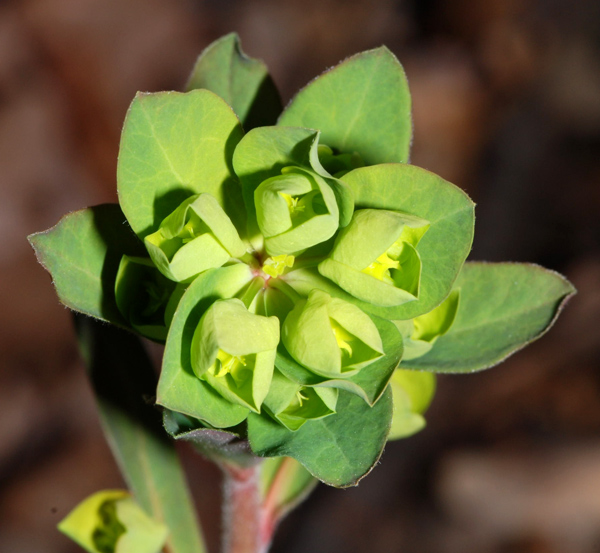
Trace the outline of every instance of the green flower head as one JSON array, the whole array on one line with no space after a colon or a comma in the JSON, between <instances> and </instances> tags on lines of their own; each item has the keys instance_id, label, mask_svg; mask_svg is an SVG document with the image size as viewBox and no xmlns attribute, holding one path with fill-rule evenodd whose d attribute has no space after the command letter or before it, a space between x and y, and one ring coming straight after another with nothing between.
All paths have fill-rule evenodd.
<instances>
[{"instance_id":1,"label":"green flower head","mask_svg":"<svg viewBox=\"0 0 600 553\"><path fill-rule=\"evenodd\" d=\"M342 378L354 375L363 367L373 362L384 354L381 338L375 325L368 315L352 304L330 296L320 290L312 290L307 300L299 301L286 318L282 328L282 341L291 356L299 363L319 375L329 378Z\"/></svg>"},{"instance_id":2,"label":"green flower head","mask_svg":"<svg viewBox=\"0 0 600 553\"><path fill-rule=\"evenodd\" d=\"M258 412L271 384L277 346L279 342L279 322L277 317L267 317L250 313L241 300L237 299L218 300L210 306L202 317L194 333L191 348L191 364L196 376L204 380L226 399Z\"/></svg>"},{"instance_id":3,"label":"green flower head","mask_svg":"<svg viewBox=\"0 0 600 553\"><path fill-rule=\"evenodd\" d=\"M235 227L216 199L209 194L204 193L187 198L174 212L164 219L157 231L145 237L144 242L153 261L160 271L168 278L177 282L188 281L207 269L219 267L226 263L229 259L243 256L246 249L237 232Z\"/></svg>"},{"instance_id":4,"label":"green flower head","mask_svg":"<svg viewBox=\"0 0 600 553\"><path fill-rule=\"evenodd\" d=\"M254 199L258 226L265 239L265 250L272 256L301 252L332 237L339 226L339 212L334 193L325 180L315 172L304 168L290 166L282 169L282 174L263 181L254 191Z\"/></svg>"},{"instance_id":5,"label":"green flower head","mask_svg":"<svg viewBox=\"0 0 600 553\"><path fill-rule=\"evenodd\" d=\"M328 258L320 263L318 268L319 272L356 298L376 305L387 306L394 306L418 299L421 274L421 262L416 246L429 227L428 222L420 218L394 211L375 209L364 209L356 211L349 225L341 231Z\"/></svg>"}]
</instances>

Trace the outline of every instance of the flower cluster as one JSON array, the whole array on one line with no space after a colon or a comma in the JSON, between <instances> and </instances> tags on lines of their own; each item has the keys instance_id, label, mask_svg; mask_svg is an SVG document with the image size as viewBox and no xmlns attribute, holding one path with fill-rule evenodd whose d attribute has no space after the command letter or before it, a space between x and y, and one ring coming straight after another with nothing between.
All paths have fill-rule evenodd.
<instances>
[{"instance_id":1,"label":"flower cluster","mask_svg":"<svg viewBox=\"0 0 600 553\"><path fill-rule=\"evenodd\" d=\"M456 312L457 300L444 309L443 323L433 324L403 321L399 308L420 300L424 270L419 247L433 225L425 213L400 209L394 200L375 206L358 205L353 176L370 175L359 152L341 152L319 142L320 132L301 127L268 126L253 129L240 139L230 156L237 195L218 195L200 186L200 191L185 198L142 236L149 258L122 257L114 291L120 311L135 329L150 338L167 340L166 358L170 358L174 340L185 361L179 369L197 380L195 386L237 407L240 415L219 422L204 406L182 408L162 401L215 427L227 426L251 412L265 415L294 432L309 420L321 419L336 413L338 390L356 389L373 405L399 362L399 343L415 344L412 351L422 351L447 329ZM133 102L123 136L125 145L137 129L136 114L143 110L145 118L162 99L160 95L142 95ZM223 111L228 108L210 92L201 90L171 97L171 105L210 102ZM387 164L387 180L405 179L405 165ZM175 384L168 367L162 374L158 393ZM383 384L369 398L364 381ZM450 280L433 301L442 302L452 285ZM190 298L191 309L179 308L181 297ZM440 180L435 185L456 194L452 186ZM121 155L121 175L126 174L127 154ZM227 155L228 140L222 140L223 155ZM174 318L179 324L167 334ZM210 137L216 134L209 128L204 130ZM468 229L462 242L470 242ZM384 344L381 332L385 331L388 343ZM458 268L462 251L453 264ZM192 387L188 378L182 388ZM123 184L122 197L129 193Z\"/></svg>"}]
</instances>

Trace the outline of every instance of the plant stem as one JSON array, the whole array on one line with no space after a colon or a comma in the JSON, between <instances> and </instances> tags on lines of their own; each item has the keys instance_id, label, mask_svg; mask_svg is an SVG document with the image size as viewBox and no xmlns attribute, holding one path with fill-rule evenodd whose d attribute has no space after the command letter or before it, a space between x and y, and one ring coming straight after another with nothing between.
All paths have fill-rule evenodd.
<instances>
[{"instance_id":1,"label":"plant stem","mask_svg":"<svg viewBox=\"0 0 600 553\"><path fill-rule=\"evenodd\" d=\"M223 525L223 553L266 553L272 538L273 525L265 525L262 520L264 515L260 490L260 464L249 467L235 467L231 465L223 465L224 475L224 502Z\"/></svg>"}]
</instances>

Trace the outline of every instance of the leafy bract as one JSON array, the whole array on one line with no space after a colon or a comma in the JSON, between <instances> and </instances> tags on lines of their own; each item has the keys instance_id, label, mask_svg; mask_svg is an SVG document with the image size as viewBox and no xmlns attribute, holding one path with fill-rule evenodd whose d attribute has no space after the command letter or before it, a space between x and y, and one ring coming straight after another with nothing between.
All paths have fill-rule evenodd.
<instances>
[{"instance_id":1,"label":"leafy bract","mask_svg":"<svg viewBox=\"0 0 600 553\"><path fill-rule=\"evenodd\" d=\"M473 237L474 217L474 204L463 191L432 173L414 166L402 164L384 164L375 166L360 168L347 173L343 178L353 191L356 208L384 209L397 211L429 221L429 227L416 246L421 262L421 275L418 300L391 307L376 306L357 300L323 277L314 269L300 269L287 275L286 282L304 296L315 287L322 289L331 295L354 302L363 310L385 318L398 320L414 318L435 308L448 295L470 249Z\"/></svg>"},{"instance_id":2,"label":"leafy bract","mask_svg":"<svg viewBox=\"0 0 600 553\"><path fill-rule=\"evenodd\" d=\"M368 473L380 457L389 430L392 413L391 393L388 389L373 407L369 407L361 398L340 390L336 409L337 413L319 420L308 421L296 432L290 431L269 418L252 413L248 419L248 437L253 451L259 455L268 457L286 455L294 458L304 465L313 476L330 485L337 487L345 487L356 485L360 479Z\"/></svg>"},{"instance_id":3,"label":"leafy bract","mask_svg":"<svg viewBox=\"0 0 600 553\"><path fill-rule=\"evenodd\" d=\"M510 263L466 263L456 283L461 290L460 305L454 324L444 336L440 336L431 351L423 356L402 363L400 367L437 372L471 372L491 367L540 336L551 326L565 303L575 292L573 286L561 275L532 264Z\"/></svg>"},{"instance_id":4,"label":"leafy bract","mask_svg":"<svg viewBox=\"0 0 600 553\"><path fill-rule=\"evenodd\" d=\"M393 395L393 417L388 440L394 440L408 437L425 428L425 421L423 414L429 406L434 396L436 383L435 375L431 373L398 369L394 373L390 381L390 385Z\"/></svg>"},{"instance_id":5,"label":"leafy bract","mask_svg":"<svg viewBox=\"0 0 600 553\"><path fill-rule=\"evenodd\" d=\"M243 133L239 120L224 100L208 90L195 90L184 94L175 92L139 93L131 104L124 125L121 141L117 171L117 186L120 204L134 231L142 238L158 229L160 223L188 197L195 194L208 193L214 197L237 225L241 224L239 185L235 179L231 165L233 152Z\"/></svg>"},{"instance_id":6,"label":"leafy bract","mask_svg":"<svg viewBox=\"0 0 600 553\"><path fill-rule=\"evenodd\" d=\"M182 297L173 317L163 358L163 365L157 392L157 403L167 408L201 420L214 427L223 428L234 426L243 421L248 413L248 409L239 405L235 405L226 400L207 383L196 376L191 364L192 340L197 327L203 314L216 300L230 298L239 292L251 281L253 276L249 267L241 262L232 265L204 272L193 281Z\"/></svg>"},{"instance_id":7,"label":"leafy bract","mask_svg":"<svg viewBox=\"0 0 600 553\"><path fill-rule=\"evenodd\" d=\"M127 492L119 490L106 490L92 495L82 502L59 523L58 529L76 542L90 553L158 553L164 545L168 531L164 525L148 516L135 502Z\"/></svg>"},{"instance_id":8,"label":"leafy bract","mask_svg":"<svg viewBox=\"0 0 600 553\"><path fill-rule=\"evenodd\" d=\"M246 130L261 126L273 125L281 112L282 107L279 95L266 66L262 61L248 57L242 50L239 37L236 33L230 33L210 44L198 58L186 87L187 91L195 89L208 89L224 99L234 110Z\"/></svg>"},{"instance_id":9,"label":"leafy bract","mask_svg":"<svg viewBox=\"0 0 600 553\"><path fill-rule=\"evenodd\" d=\"M405 74L396 57L384 46L351 57L318 77L299 92L283 112L278 122L280 126L300 126L321 130L323 143L342 153L358 153L367 165L391 162L408 162L412 134L411 101Z\"/></svg>"},{"instance_id":10,"label":"leafy bract","mask_svg":"<svg viewBox=\"0 0 600 553\"><path fill-rule=\"evenodd\" d=\"M56 225L49 230L31 235L29 239L41 264L51 273L54 285L61 302L73 310L125 327L129 326L117 307L115 299L114 284L121 259L124 254L136 256L146 254L143 246L129 227L119 206L115 204L105 204L74 212L64 216Z\"/></svg>"},{"instance_id":11,"label":"leafy bract","mask_svg":"<svg viewBox=\"0 0 600 553\"><path fill-rule=\"evenodd\" d=\"M205 551L193 504L187 486L184 473L173 444L166 436L162 427L160 414L145 399L154 395L156 388L156 379L153 367L139 339L132 334L108 325L102 324L90 318L79 316L75 319L80 348L85 360L98 405L102 426L114 456L128 485L140 506L159 523L165 524L169 531L166 548L173 553L201 553ZM136 549L124 547L123 553L135 552Z\"/></svg>"}]
</instances>

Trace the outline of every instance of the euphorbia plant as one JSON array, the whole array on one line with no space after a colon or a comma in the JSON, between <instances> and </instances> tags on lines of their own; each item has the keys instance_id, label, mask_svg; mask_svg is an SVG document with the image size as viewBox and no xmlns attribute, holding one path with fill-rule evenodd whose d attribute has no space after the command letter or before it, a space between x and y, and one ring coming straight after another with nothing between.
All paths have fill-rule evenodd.
<instances>
[{"instance_id":1,"label":"euphorbia plant","mask_svg":"<svg viewBox=\"0 0 600 553\"><path fill-rule=\"evenodd\" d=\"M186 92L139 93L132 103L124 124L117 173L119 204L93 207L67 215L52 229L29 237L42 264L51 272L61 302L74 310L131 331L132 335L78 319L79 335L99 401L104 428L139 508L127 492L109 491L86 500L60 526L91 552L188 552L205 550L170 438L189 441L224 469L226 511L224 550L233 553L266 551L278 520L311 489L317 479L336 487L354 486L377 463L387 440L408 437L424 427L423 414L434 394L436 372L471 372L492 366L546 331L574 289L562 276L533 265L465 263L473 239L474 205L463 191L434 174L408 163L412 129L410 98L403 68L385 47L358 54L310 82L282 112L278 95L264 65L243 55L236 35L228 35L208 47L198 59ZM159 381L134 333L165 345ZM145 395L162 408L163 429ZM148 515L157 520L152 532L146 531Z\"/></svg>"}]
</instances>

